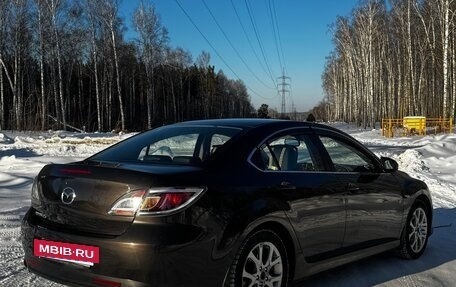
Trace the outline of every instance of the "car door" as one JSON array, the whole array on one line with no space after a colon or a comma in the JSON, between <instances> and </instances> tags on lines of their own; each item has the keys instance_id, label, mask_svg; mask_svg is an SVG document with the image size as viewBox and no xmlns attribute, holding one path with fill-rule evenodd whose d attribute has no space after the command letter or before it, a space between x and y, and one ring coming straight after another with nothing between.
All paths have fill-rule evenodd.
<instances>
[{"instance_id":1,"label":"car door","mask_svg":"<svg viewBox=\"0 0 456 287\"><path fill-rule=\"evenodd\" d=\"M275 192L279 193L289 204L290 208L287 215L296 233L305 257L308 263L329 257L331 253L342 247L345 229L345 211L343 195L344 190L335 174L326 172L322 161L309 137L310 133L309 128L298 131L290 131L267 140L259 149L257 153L257 162L263 162L258 165L267 174L268 182L273 182Z\"/></svg>"},{"instance_id":2,"label":"car door","mask_svg":"<svg viewBox=\"0 0 456 287\"><path fill-rule=\"evenodd\" d=\"M345 189L344 196L347 210L346 215L346 230L343 247L353 250L388 242L399 238L403 211L402 206L402 196L394 174L383 172L379 163L371 153L349 138L342 135L321 132L318 136L327 155L333 174L337 174L339 182L341 182Z\"/></svg>"}]
</instances>

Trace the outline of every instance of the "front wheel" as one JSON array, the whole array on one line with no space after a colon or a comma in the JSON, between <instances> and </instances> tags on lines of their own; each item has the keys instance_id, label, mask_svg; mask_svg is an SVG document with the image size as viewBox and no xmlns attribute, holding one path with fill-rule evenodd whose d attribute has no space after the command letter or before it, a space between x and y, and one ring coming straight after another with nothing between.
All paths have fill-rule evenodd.
<instances>
[{"instance_id":1,"label":"front wheel","mask_svg":"<svg viewBox=\"0 0 456 287\"><path fill-rule=\"evenodd\" d=\"M401 240L400 252L400 256L407 259L415 259L421 256L425 250L430 232L430 218L428 209L425 204L419 201L413 205L407 219L406 225L403 232Z\"/></svg>"},{"instance_id":2,"label":"front wheel","mask_svg":"<svg viewBox=\"0 0 456 287\"><path fill-rule=\"evenodd\" d=\"M247 238L241 246L231 267L229 282L229 287L287 287L289 264L286 249L283 242L277 234L269 230L261 230L254 233Z\"/></svg>"}]
</instances>

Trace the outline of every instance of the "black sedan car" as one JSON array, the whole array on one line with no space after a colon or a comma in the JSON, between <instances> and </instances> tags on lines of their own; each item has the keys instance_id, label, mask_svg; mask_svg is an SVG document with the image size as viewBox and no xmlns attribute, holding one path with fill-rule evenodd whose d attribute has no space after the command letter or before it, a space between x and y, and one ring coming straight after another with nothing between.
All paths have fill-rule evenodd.
<instances>
[{"instance_id":1,"label":"black sedan car","mask_svg":"<svg viewBox=\"0 0 456 287\"><path fill-rule=\"evenodd\" d=\"M401 256L408 259L418 258L424 251L432 228L432 200L426 184L399 171L397 163L390 158L379 158L347 134L325 125L290 121L253 119L228 119L186 122L162 127L136 135L78 163L46 165L36 177L32 190L32 204L22 223L22 242L25 253L24 263L30 271L55 281L78 286L254 286L283 287L306 276L368 256L393 249Z\"/></svg>"}]
</instances>

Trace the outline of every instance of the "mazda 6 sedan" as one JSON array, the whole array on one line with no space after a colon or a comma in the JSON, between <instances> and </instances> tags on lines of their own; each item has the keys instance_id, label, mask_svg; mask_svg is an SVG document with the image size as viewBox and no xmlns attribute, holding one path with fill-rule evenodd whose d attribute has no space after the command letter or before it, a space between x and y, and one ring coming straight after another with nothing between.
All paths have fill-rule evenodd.
<instances>
[{"instance_id":1,"label":"mazda 6 sedan","mask_svg":"<svg viewBox=\"0 0 456 287\"><path fill-rule=\"evenodd\" d=\"M432 200L426 184L398 170L398 164L390 158L379 158L350 136L334 128L316 123L255 119L225 119L194 121L175 124L144 132L123 141L83 161L67 164L53 164L45 166L36 177L31 191L31 206L22 222L22 242L25 253L24 263L30 271L55 281L77 286L222 286L284 287L306 276L388 250L395 250L403 258L416 259L423 253L432 230Z\"/></svg>"}]
</instances>

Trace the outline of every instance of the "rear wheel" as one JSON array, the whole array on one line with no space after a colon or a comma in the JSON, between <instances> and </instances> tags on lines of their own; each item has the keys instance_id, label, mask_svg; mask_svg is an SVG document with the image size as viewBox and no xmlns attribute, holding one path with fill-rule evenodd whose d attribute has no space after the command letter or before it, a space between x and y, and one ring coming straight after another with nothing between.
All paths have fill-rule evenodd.
<instances>
[{"instance_id":1,"label":"rear wheel","mask_svg":"<svg viewBox=\"0 0 456 287\"><path fill-rule=\"evenodd\" d=\"M400 252L400 256L407 259L416 259L422 255L426 247L428 240L430 228L430 218L428 209L425 204L419 201L413 205L408 216L405 228L404 229L401 240Z\"/></svg>"},{"instance_id":2,"label":"rear wheel","mask_svg":"<svg viewBox=\"0 0 456 287\"><path fill-rule=\"evenodd\" d=\"M287 254L283 242L277 234L268 230L261 230L252 234L245 240L237 254L230 270L229 287L286 287L288 280L288 273L289 267Z\"/></svg>"}]
</instances>

